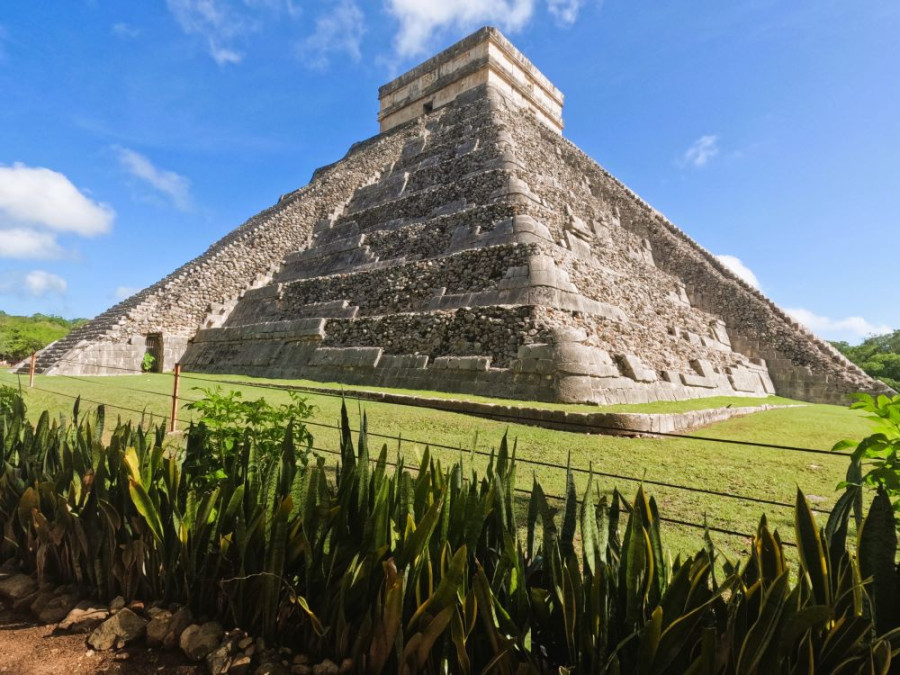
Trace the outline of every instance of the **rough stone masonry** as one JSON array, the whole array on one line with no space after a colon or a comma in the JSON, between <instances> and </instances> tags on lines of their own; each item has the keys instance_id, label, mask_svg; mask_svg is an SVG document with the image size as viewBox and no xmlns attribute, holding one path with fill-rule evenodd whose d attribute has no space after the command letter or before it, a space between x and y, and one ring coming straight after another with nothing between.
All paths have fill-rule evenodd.
<instances>
[{"instance_id":1,"label":"rough stone masonry","mask_svg":"<svg viewBox=\"0 0 900 675\"><path fill-rule=\"evenodd\" d=\"M562 94L496 30L485 27L380 89L380 135L353 146L340 162L318 169L307 186L285 196L163 280L115 306L40 353L37 368L44 373L115 374L137 369L149 349L165 371L180 361L187 370L437 390L557 402L630 403L726 395L762 396L773 393L812 401L841 403L848 392L886 390L727 269L717 260L562 136Z\"/></svg>"}]
</instances>

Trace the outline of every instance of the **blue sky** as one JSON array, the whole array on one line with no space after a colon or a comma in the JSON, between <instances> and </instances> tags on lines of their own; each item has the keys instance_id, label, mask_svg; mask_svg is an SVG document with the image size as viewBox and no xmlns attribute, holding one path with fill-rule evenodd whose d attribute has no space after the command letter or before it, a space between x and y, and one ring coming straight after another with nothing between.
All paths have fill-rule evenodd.
<instances>
[{"instance_id":1,"label":"blue sky","mask_svg":"<svg viewBox=\"0 0 900 675\"><path fill-rule=\"evenodd\" d=\"M894 289L900 237L900 4L894 0L749 0L739 3L704 0L339 0L66 0L9 0L0 6L0 310L91 317L133 290L152 284L285 193L304 185L315 168L341 158L351 144L377 133L377 86L484 24L498 25L565 94L566 135L708 249L754 276L761 290L826 338L857 341L867 334L900 328L900 306Z\"/></svg>"}]
</instances>

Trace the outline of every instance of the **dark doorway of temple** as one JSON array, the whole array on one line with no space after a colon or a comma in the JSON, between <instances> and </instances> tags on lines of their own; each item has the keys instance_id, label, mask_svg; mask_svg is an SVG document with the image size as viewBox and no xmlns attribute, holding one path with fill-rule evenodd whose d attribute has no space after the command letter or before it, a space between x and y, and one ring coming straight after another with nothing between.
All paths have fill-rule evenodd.
<instances>
[{"instance_id":1,"label":"dark doorway of temple","mask_svg":"<svg viewBox=\"0 0 900 675\"><path fill-rule=\"evenodd\" d=\"M145 354L142 365L142 370L146 372L156 372L161 373L163 370L163 345L162 334L158 333L151 333L146 336L145 347Z\"/></svg>"}]
</instances>

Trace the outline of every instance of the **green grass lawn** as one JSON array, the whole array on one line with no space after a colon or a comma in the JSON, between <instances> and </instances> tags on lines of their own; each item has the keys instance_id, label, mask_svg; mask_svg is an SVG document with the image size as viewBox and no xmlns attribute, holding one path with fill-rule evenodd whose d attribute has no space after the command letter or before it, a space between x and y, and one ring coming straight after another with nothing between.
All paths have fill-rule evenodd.
<instances>
[{"instance_id":1,"label":"green grass lawn","mask_svg":"<svg viewBox=\"0 0 900 675\"><path fill-rule=\"evenodd\" d=\"M572 465L636 479L598 477L599 484L607 493L615 487L631 498L640 480L658 481L792 503L799 485L815 505L829 509L837 497L835 487L848 467L846 457L708 442L689 438L633 439L555 431L422 408L355 400L348 402L352 424L358 424L360 410L366 411L373 445L387 443L393 453L398 449L413 461L428 444L438 444L466 450L436 450L435 455L445 462L461 459L480 470L486 459L465 452L475 446L481 451L496 447L505 431L517 444L518 457L554 464L560 468L536 467L521 461L517 469L519 487L529 488L535 474L548 494L564 494L566 464L570 455ZM695 432L696 436L825 449L844 438L860 438L870 433L871 423L858 412L835 406L813 405L767 411L719 423ZM68 413L77 394L84 398L83 408L92 406L87 400L113 403L126 409L108 410L108 415L138 420L143 409L159 418L169 415L172 377L169 373L136 376L88 377L37 376L35 389L25 391L32 416L44 409ZM785 540L794 540L790 508L759 504L648 484L647 491L657 499L662 517L700 522L748 533L754 531L760 516L764 511ZM311 394L307 397L317 408L310 427L318 448L338 449L338 431L321 425L337 425L341 401L339 397ZM701 544L701 530L667 523L663 532L672 551L694 552ZM224 386L241 391L245 399L265 398L273 403L286 400L286 393L252 386ZM746 551L747 542L741 538L713 533L713 541L731 558ZM194 388L216 386L186 373L181 379L182 404L203 394ZM17 378L8 373L0 373L0 384L16 385ZM204 380L238 379L252 381L246 377L201 375ZM180 419L184 427L193 415L182 407ZM575 482L581 492L588 476L578 473Z\"/></svg>"}]
</instances>

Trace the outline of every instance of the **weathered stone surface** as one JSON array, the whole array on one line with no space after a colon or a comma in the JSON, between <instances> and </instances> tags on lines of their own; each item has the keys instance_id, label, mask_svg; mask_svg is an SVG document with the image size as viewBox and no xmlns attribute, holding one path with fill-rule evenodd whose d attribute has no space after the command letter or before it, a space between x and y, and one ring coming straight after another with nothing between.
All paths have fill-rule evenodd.
<instances>
[{"instance_id":1,"label":"weathered stone surface","mask_svg":"<svg viewBox=\"0 0 900 675\"><path fill-rule=\"evenodd\" d=\"M127 608L123 608L101 624L93 631L88 639L88 645L98 651L108 650L115 647L119 648L144 636L148 622Z\"/></svg>"},{"instance_id":2,"label":"weathered stone surface","mask_svg":"<svg viewBox=\"0 0 900 675\"><path fill-rule=\"evenodd\" d=\"M181 634L179 641L180 648L191 661L200 661L206 658L208 654L218 647L224 634L222 626L217 622L208 622L203 624L193 624L187 627Z\"/></svg>"},{"instance_id":3,"label":"weathered stone surface","mask_svg":"<svg viewBox=\"0 0 900 675\"><path fill-rule=\"evenodd\" d=\"M37 580L28 575L22 574L14 574L0 580L0 595L15 601L21 600L37 592L38 588L38 584Z\"/></svg>"},{"instance_id":4,"label":"weathered stone surface","mask_svg":"<svg viewBox=\"0 0 900 675\"><path fill-rule=\"evenodd\" d=\"M161 646L172 624L173 613L167 610L161 610L153 616L147 626L146 635L146 639L148 646L155 647Z\"/></svg>"},{"instance_id":5,"label":"weathered stone surface","mask_svg":"<svg viewBox=\"0 0 900 675\"><path fill-rule=\"evenodd\" d=\"M252 659L250 656L242 655L234 658L231 663L228 671L229 675L247 675L250 671L252 664Z\"/></svg>"},{"instance_id":6,"label":"weathered stone surface","mask_svg":"<svg viewBox=\"0 0 900 675\"><path fill-rule=\"evenodd\" d=\"M340 671L339 666L330 660L326 659L312 668L313 675L337 675Z\"/></svg>"},{"instance_id":7,"label":"weathered stone surface","mask_svg":"<svg viewBox=\"0 0 900 675\"><path fill-rule=\"evenodd\" d=\"M90 632L109 617L108 609L106 605L87 600L80 602L73 608L68 613L60 622L56 629L75 633Z\"/></svg>"},{"instance_id":8,"label":"weathered stone surface","mask_svg":"<svg viewBox=\"0 0 900 675\"><path fill-rule=\"evenodd\" d=\"M46 624L58 623L67 618L71 610L75 607L78 602L78 596L74 594L57 595L48 601L36 614L39 621Z\"/></svg>"},{"instance_id":9,"label":"weathered stone surface","mask_svg":"<svg viewBox=\"0 0 900 675\"><path fill-rule=\"evenodd\" d=\"M206 657L206 663L208 672L212 675L223 675L229 672L232 661L232 650L230 642L226 641L211 651Z\"/></svg>"},{"instance_id":10,"label":"weathered stone surface","mask_svg":"<svg viewBox=\"0 0 900 675\"><path fill-rule=\"evenodd\" d=\"M167 630L163 638L162 643L163 648L168 649L173 649L179 645L179 641L183 631L193 623L193 617L192 613L188 607L180 607L172 616L168 621Z\"/></svg>"}]
</instances>

